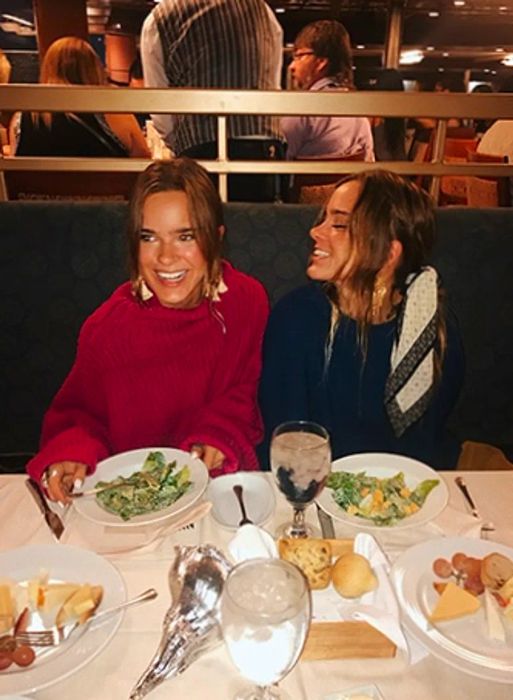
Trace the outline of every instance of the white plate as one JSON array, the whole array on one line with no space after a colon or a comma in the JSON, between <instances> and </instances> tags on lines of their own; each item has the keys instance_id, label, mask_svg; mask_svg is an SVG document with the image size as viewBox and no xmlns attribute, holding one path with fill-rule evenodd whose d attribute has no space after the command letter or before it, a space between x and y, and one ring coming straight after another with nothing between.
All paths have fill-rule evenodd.
<instances>
[{"instance_id":1,"label":"white plate","mask_svg":"<svg viewBox=\"0 0 513 700\"><path fill-rule=\"evenodd\" d=\"M468 538L438 538L415 545L399 556L392 568L391 575L403 614L403 622L407 630L425 646L433 655L463 671L491 681L513 683L513 623L503 617L506 634L506 644L492 640L487 637L483 596L481 600L482 606L475 614L433 625L427 618L435 606L438 595L433 588L433 581L441 579L432 572L432 562L439 557L450 559L457 551L480 558L492 552L499 552L513 559L513 549L495 542Z\"/></svg>"},{"instance_id":2,"label":"white plate","mask_svg":"<svg viewBox=\"0 0 513 700\"><path fill-rule=\"evenodd\" d=\"M0 553L0 570L4 576L22 583L37 576L42 568L48 572L50 580L101 585L103 589L103 598L98 610L120 604L126 600L126 590L124 582L118 570L107 560L90 551L66 545L56 544L54 545L34 545L7 551ZM8 670L1 672L0 681L2 693L30 693L49 686L67 677L89 663L108 643L116 632L122 620L123 611L96 624L92 623L83 629L75 631L68 640L56 647L38 651L36 659L32 665L26 668L19 668L13 664Z\"/></svg>"},{"instance_id":3,"label":"white plate","mask_svg":"<svg viewBox=\"0 0 513 700\"><path fill-rule=\"evenodd\" d=\"M405 482L410 489L414 489L418 483L426 479L438 479L439 483L431 492L419 511L391 525L376 525L371 521L361 517L350 515L334 501L332 490L326 487L317 500L320 507L335 519L356 527L360 529L379 531L386 528L403 529L422 525L438 516L448 503L449 493L445 482L441 475L423 463L414 459L399 455L386 453L361 453L344 457L333 462L332 467L332 472L344 471L354 473L365 471L367 475L382 478L388 478L402 471L405 477Z\"/></svg>"},{"instance_id":4,"label":"white plate","mask_svg":"<svg viewBox=\"0 0 513 700\"><path fill-rule=\"evenodd\" d=\"M237 498L232 488L236 484L243 485L243 497L247 515L255 525L261 525L272 515L275 505L275 500L272 486L263 474L248 472L239 472L218 477L211 481L208 488L208 498L213 504L211 515L220 525L233 530L237 529L242 516Z\"/></svg>"},{"instance_id":5,"label":"white plate","mask_svg":"<svg viewBox=\"0 0 513 700\"><path fill-rule=\"evenodd\" d=\"M209 477L207 468L201 460L193 458L188 452L172 448L152 447L139 449L119 454L106 459L98 464L95 473L85 479L83 490L93 489L99 481L109 481L118 476L127 477L135 472L140 470L150 451L161 451L168 462L176 460L178 470L187 465L190 470L192 486L187 492L174 503L167 508L150 513L135 516L128 521L124 521L117 515L109 512L99 505L94 496L75 499L73 503L76 509L83 517L100 524L110 527L130 527L154 524L175 516L191 507L203 494L207 486Z\"/></svg>"}]
</instances>

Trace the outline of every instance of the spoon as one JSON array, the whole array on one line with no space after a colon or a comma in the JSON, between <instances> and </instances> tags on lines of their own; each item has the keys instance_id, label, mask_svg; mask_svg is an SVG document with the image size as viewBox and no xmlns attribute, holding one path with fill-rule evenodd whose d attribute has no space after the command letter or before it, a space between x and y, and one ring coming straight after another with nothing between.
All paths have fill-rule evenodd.
<instances>
[{"instance_id":1,"label":"spoon","mask_svg":"<svg viewBox=\"0 0 513 700\"><path fill-rule=\"evenodd\" d=\"M233 485L233 490L238 500L242 516L241 520L239 522L239 526L246 524L253 524L253 520L249 519L247 515L243 498L243 486L239 484Z\"/></svg>"}]
</instances>

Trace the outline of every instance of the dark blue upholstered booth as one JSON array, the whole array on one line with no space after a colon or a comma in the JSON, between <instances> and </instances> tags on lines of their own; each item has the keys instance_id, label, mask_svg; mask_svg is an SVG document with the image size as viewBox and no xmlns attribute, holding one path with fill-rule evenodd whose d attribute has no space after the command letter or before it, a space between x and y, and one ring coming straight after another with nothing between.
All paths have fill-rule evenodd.
<instances>
[{"instance_id":1,"label":"dark blue upholstered booth","mask_svg":"<svg viewBox=\"0 0 513 700\"><path fill-rule=\"evenodd\" d=\"M36 451L43 413L71 367L80 323L126 278L123 233L126 215L125 204L52 202L48 203L0 202L0 454ZM459 318L467 357L467 372L463 394L451 418L451 427L459 438L487 442L500 447L513 457L513 209L481 210L450 208L438 211L438 240L432 259L442 275L450 303ZM310 247L307 232L316 216L317 208L297 205L273 205L233 204L226 206L226 256L241 269L261 279L273 301L305 281L305 263ZM4 469L21 467L22 457L0 459Z\"/></svg>"}]
</instances>

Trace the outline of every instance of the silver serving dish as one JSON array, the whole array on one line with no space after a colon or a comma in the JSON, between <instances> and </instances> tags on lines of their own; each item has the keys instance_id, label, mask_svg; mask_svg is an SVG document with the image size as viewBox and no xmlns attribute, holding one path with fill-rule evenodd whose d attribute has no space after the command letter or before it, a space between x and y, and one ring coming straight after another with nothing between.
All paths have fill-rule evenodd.
<instances>
[{"instance_id":1,"label":"silver serving dish","mask_svg":"<svg viewBox=\"0 0 513 700\"><path fill-rule=\"evenodd\" d=\"M175 546L175 558L169 573L169 585L172 601L163 621L163 631L158 650L147 668L131 692L129 700L141 700L164 680L181 673L202 654L218 645L222 639L219 621L219 603L224 583L232 565L219 550L209 544L198 546Z\"/></svg>"}]
</instances>

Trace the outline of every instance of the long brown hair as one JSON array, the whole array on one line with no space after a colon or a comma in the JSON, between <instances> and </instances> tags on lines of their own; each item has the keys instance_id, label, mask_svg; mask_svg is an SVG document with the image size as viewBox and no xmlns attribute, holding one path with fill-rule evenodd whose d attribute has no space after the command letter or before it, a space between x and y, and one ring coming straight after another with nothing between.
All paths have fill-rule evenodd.
<instances>
[{"instance_id":1,"label":"long brown hair","mask_svg":"<svg viewBox=\"0 0 513 700\"><path fill-rule=\"evenodd\" d=\"M58 39L52 43L46 52L41 66L39 82L43 84L60 85L106 85L106 74L99 57L89 43L75 36L66 36ZM41 115L34 113L33 118L36 122L41 116L47 128L51 126L52 113L46 112Z\"/></svg>"},{"instance_id":2,"label":"long brown hair","mask_svg":"<svg viewBox=\"0 0 513 700\"><path fill-rule=\"evenodd\" d=\"M357 319L360 343L365 357L368 328L372 320L372 302L378 274L387 261L392 241L397 240L402 244L402 253L394 273L393 290L399 298L404 298L407 286L406 281L410 274L419 272L426 264L435 240L434 204L428 195L410 181L391 172L383 170L373 170L344 178L338 186L351 181L358 182L359 193L348 222L348 232L350 244L349 257L354 259L354 264L344 277L343 283L345 292L357 300L359 308L363 309L361 317ZM328 345L332 343L342 312L337 288L333 281L325 286L333 311ZM438 345L435 363L435 373L438 377L446 342L446 332L444 315L441 311L442 295L439 291L439 308L437 316Z\"/></svg>"},{"instance_id":3,"label":"long brown hair","mask_svg":"<svg viewBox=\"0 0 513 700\"><path fill-rule=\"evenodd\" d=\"M191 159L184 157L168 161L157 161L152 163L138 176L131 199L128 228L128 257L130 278L133 285L137 284L139 276L139 261L140 233L142 225L144 204L147 198L153 194L170 191L180 191L186 193L191 223L196 232L198 245L207 263L207 278L205 282L205 295L212 299L221 277L221 251L222 239L219 228L223 226L223 207L218 193L205 169Z\"/></svg>"}]
</instances>

